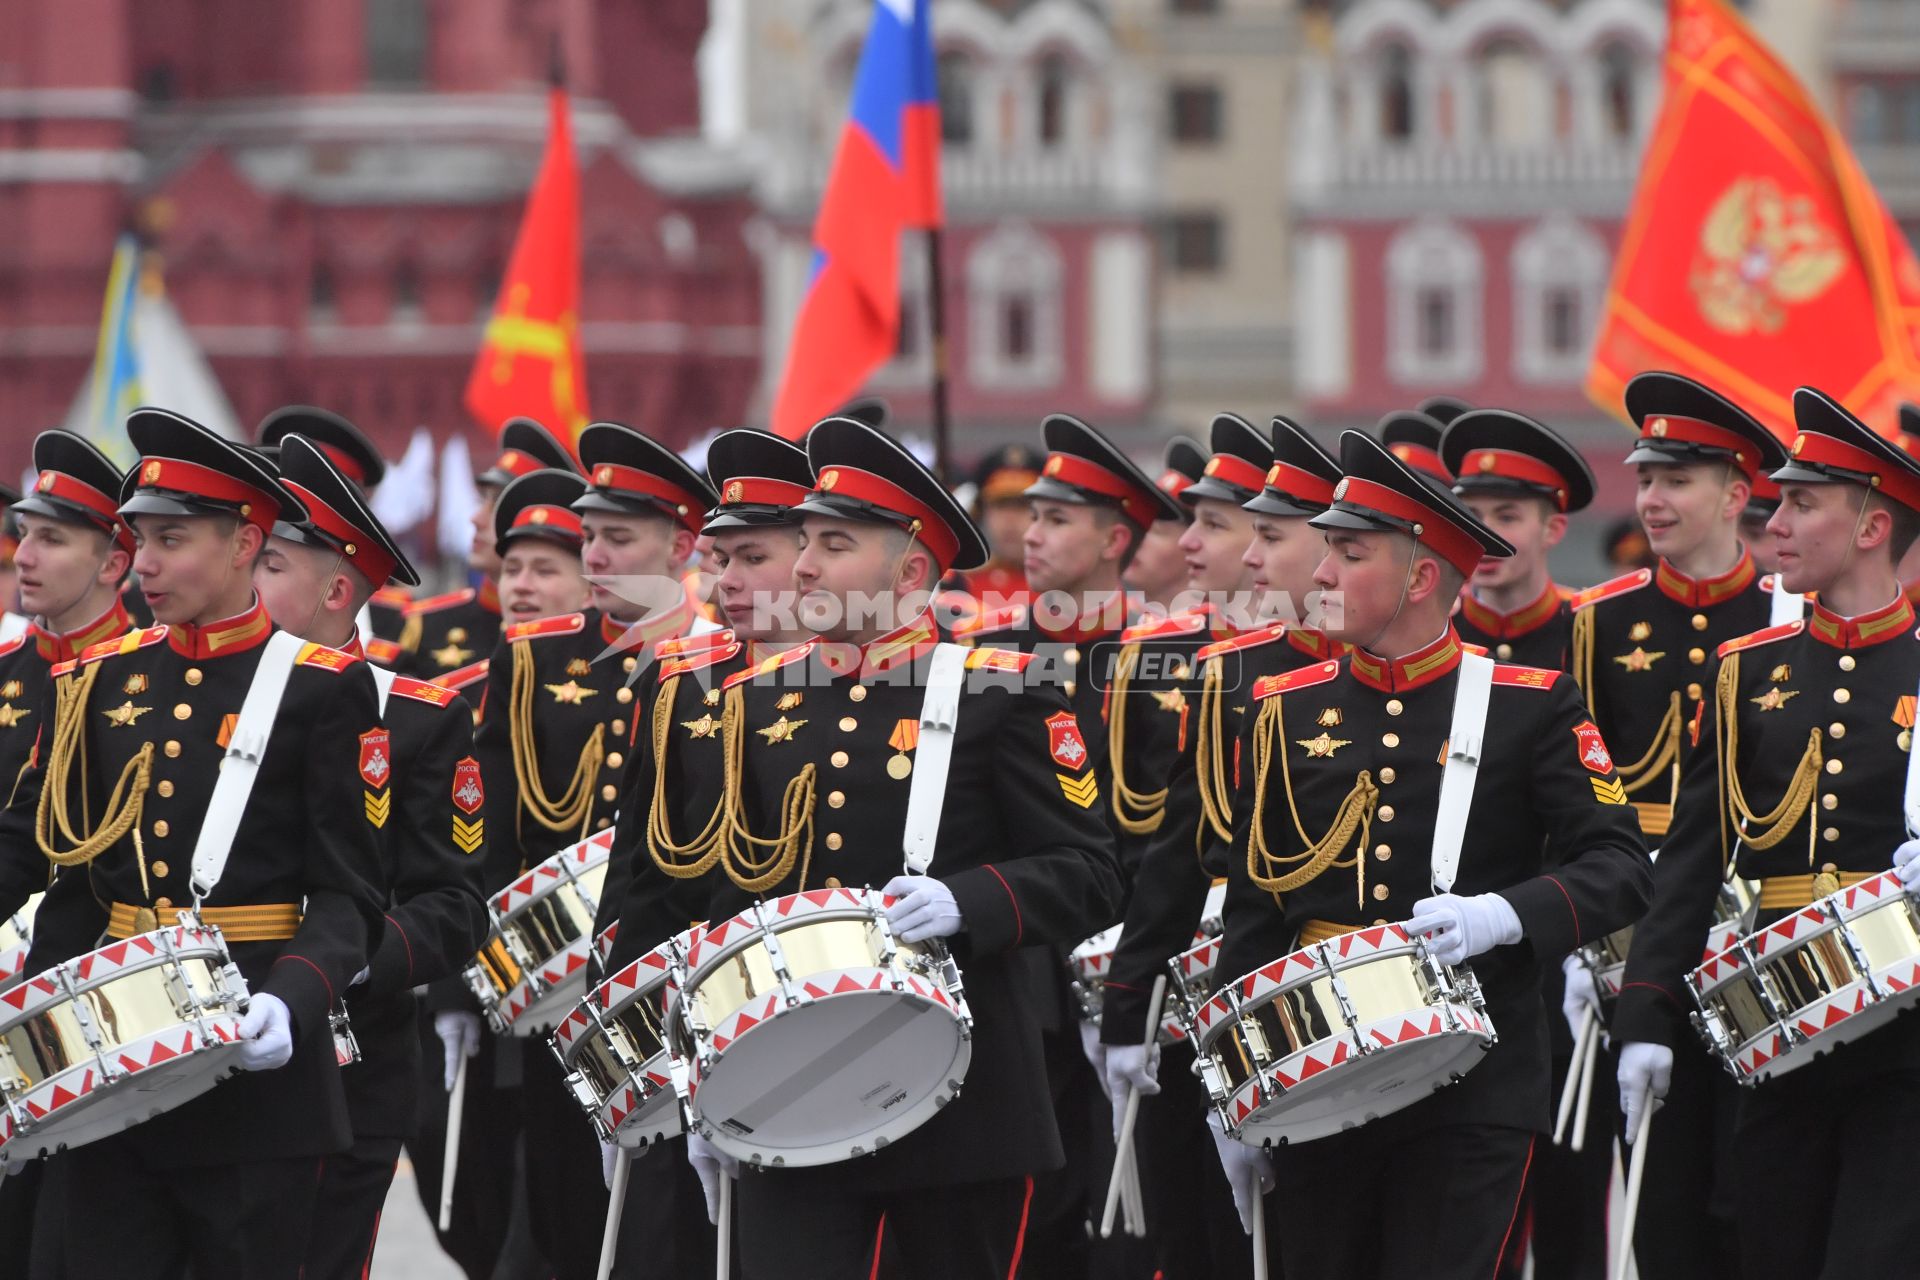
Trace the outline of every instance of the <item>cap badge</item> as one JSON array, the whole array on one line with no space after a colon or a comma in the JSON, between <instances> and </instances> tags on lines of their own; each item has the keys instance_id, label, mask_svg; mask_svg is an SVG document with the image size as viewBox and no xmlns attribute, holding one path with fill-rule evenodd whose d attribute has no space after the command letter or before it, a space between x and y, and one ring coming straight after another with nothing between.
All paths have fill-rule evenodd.
<instances>
[{"instance_id":1,"label":"cap badge","mask_svg":"<svg viewBox=\"0 0 1920 1280\"><path fill-rule=\"evenodd\" d=\"M1796 436L1792 444L1791 453L1797 457L1802 453L1806 443L1806 436L1803 434Z\"/></svg>"},{"instance_id":2,"label":"cap badge","mask_svg":"<svg viewBox=\"0 0 1920 1280\"><path fill-rule=\"evenodd\" d=\"M1061 456L1056 454L1047 458L1043 470L1045 475L1055 476L1062 470L1063 460Z\"/></svg>"},{"instance_id":3,"label":"cap badge","mask_svg":"<svg viewBox=\"0 0 1920 1280\"><path fill-rule=\"evenodd\" d=\"M535 508L529 515L529 522L536 525L543 525L549 522L551 514L544 508Z\"/></svg>"},{"instance_id":4,"label":"cap badge","mask_svg":"<svg viewBox=\"0 0 1920 1280\"><path fill-rule=\"evenodd\" d=\"M1404 444L1396 444L1390 447L1390 452L1397 458L1404 462L1410 459L1412 451L1410 447Z\"/></svg>"},{"instance_id":5,"label":"cap badge","mask_svg":"<svg viewBox=\"0 0 1920 1280\"><path fill-rule=\"evenodd\" d=\"M1281 475L1281 465L1277 463L1268 469L1264 482L1268 487L1279 487Z\"/></svg>"},{"instance_id":6,"label":"cap badge","mask_svg":"<svg viewBox=\"0 0 1920 1280\"><path fill-rule=\"evenodd\" d=\"M502 469L512 471L517 469L521 460L519 451L508 449L500 455L499 464Z\"/></svg>"},{"instance_id":7,"label":"cap badge","mask_svg":"<svg viewBox=\"0 0 1920 1280\"><path fill-rule=\"evenodd\" d=\"M742 482L735 480L729 482L725 488L723 498L727 503L736 503L741 501L744 491Z\"/></svg>"},{"instance_id":8,"label":"cap badge","mask_svg":"<svg viewBox=\"0 0 1920 1280\"><path fill-rule=\"evenodd\" d=\"M1668 421L1663 418L1656 418L1649 424L1649 433L1656 438L1665 438L1668 432Z\"/></svg>"},{"instance_id":9,"label":"cap badge","mask_svg":"<svg viewBox=\"0 0 1920 1280\"><path fill-rule=\"evenodd\" d=\"M609 465L604 465L596 469L595 478L595 484L602 486L610 486L613 482L613 468Z\"/></svg>"},{"instance_id":10,"label":"cap badge","mask_svg":"<svg viewBox=\"0 0 1920 1280\"><path fill-rule=\"evenodd\" d=\"M153 484L157 482L161 474L162 468L158 460L150 460L145 465L142 472L142 482L146 484Z\"/></svg>"},{"instance_id":11,"label":"cap badge","mask_svg":"<svg viewBox=\"0 0 1920 1280\"><path fill-rule=\"evenodd\" d=\"M1349 486L1349 478L1343 477L1335 487L1333 496L1335 501L1339 501L1344 500Z\"/></svg>"},{"instance_id":12,"label":"cap badge","mask_svg":"<svg viewBox=\"0 0 1920 1280\"><path fill-rule=\"evenodd\" d=\"M1478 462L1478 468L1482 473L1493 472L1497 464L1494 455L1489 452L1481 456Z\"/></svg>"},{"instance_id":13,"label":"cap badge","mask_svg":"<svg viewBox=\"0 0 1920 1280\"><path fill-rule=\"evenodd\" d=\"M43 492L50 491L55 485L55 475L51 470L41 473L36 487Z\"/></svg>"},{"instance_id":14,"label":"cap badge","mask_svg":"<svg viewBox=\"0 0 1920 1280\"><path fill-rule=\"evenodd\" d=\"M1220 460L1217 456L1209 459L1203 470L1203 474L1207 476L1212 476L1219 470L1220 464Z\"/></svg>"},{"instance_id":15,"label":"cap badge","mask_svg":"<svg viewBox=\"0 0 1920 1280\"><path fill-rule=\"evenodd\" d=\"M831 492L837 484L838 474L837 469L828 469L820 473L818 481L818 487L823 492Z\"/></svg>"}]
</instances>

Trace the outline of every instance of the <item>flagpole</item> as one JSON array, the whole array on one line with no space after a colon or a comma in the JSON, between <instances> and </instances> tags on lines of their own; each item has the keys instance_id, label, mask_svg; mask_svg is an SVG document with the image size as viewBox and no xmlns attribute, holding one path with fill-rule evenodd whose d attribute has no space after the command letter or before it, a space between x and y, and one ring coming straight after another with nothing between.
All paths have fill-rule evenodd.
<instances>
[{"instance_id":1,"label":"flagpole","mask_svg":"<svg viewBox=\"0 0 1920 1280\"><path fill-rule=\"evenodd\" d=\"M931 391L936 473L944 483L951 485L954 481L952 466L947 343L945 325L944 273L942 267L943 228L935 224L926 231L928 282L928 316L931 353Z\"/></svg>"}]
</instances>

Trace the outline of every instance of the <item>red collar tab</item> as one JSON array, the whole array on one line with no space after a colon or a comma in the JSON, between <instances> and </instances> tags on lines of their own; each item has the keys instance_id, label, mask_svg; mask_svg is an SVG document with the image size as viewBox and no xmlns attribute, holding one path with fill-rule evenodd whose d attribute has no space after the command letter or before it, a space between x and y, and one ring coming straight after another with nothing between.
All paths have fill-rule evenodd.
<instances>
[{"instance_id":1,"label":"red collar tab","mask_svg":"<svg viewBox=\"0 0 1920 1280\"><path fill-rule=\"evenodd\" d=\"M1215 453L1208 459L1202 474L1256 495L1263 487L1267 471L1259 465L1233 453Z\"/></svg>"},{"instance_id":2,"label":"red collar tab","mask_svg":"<svg viewBox=\"0 0 1920 1280\"><path fill-rule=\"evenodd\" d=\"M1851 474L1835 476L1835 480L1867 485L1910 509L1920 510L1920 477L1902 468L1890 468L1884 459L1864 449L1837 438L1817 433L1802 431L1795 436L1791 450L1792 460L1801 466L1823 471L1835 470Z\"/></svg>"},{"instance_id":3,"label":"red collar tab","mask_svg":"<svg viewBox=\"0 0 1920 1280\"><path fill-rule=\"evenodd\" d=\"M1286 630L1286 639L1294 648L1307 655L1319 657L1345 655L1351 647L1342 642L1333 640L1316 630L1303 627L1293 627Z\"/></svg>"},{"instance_id":4,"label":"red collar tab","mask_svg":"<svg viewBox=\"0 0 1920 1280\"><path fill-rule=\"evenodd\" d=\"M1663 558L1659 562L1655 576L1658 588L1670 598L1685 606L1699 608L1723 603L1748 588L1757 578L1757 570L1749 552L1743 546L1739 562L1725 574L1712 578L1692 579L1681 573Z\"/></svg>"},{"instance_id":5,"label":"red collar tab","mask_svg":"<svg viewBox=\"0 0 1920 1280\"><path fill-rule=\"evenodd\" d=\"M1450 673L1458 666L1463 650L1456 632L1450 626L1441 637L1418 651L1393 660L1381 659L1355 647L1349 656L1354 676L1363 684L1378 691L1390 693L1404 692L1433 682Z\"/></svg>"},{"instance_id":6,"label":"red collar tab","mask_svg":"<svg viewBox=\"0 0 1920 1280\"><path fill-rule=\"evenodd\" d=\"M593 468L590 479L593 486L600 490L639 496L663 506L676 522L698 534L706 506L702 499L662 477L646 470L612 463L600 463Z\"/></svg>"},{"instance_id":7,"label":"red collar tab","mask_svg":"<svg viewBox=\"0 0 1920 1280\"><path fill-rule=\"evenodd\" d=\"M385 547L310 490L287 479L284 484L307 507L310 523L337 544L344 557L372 585L379 587L390 579L398 563Z\"/></svg>"},{"instance_id":8,"label":"red collar tab","mask_svg":"<svg viewBox=\"0 0 1920 1280\"><path fill-rule=\"evenodd\" d=\"M1301 502L1329 507L1333 502L1334 482L1310 471L1282 461L1276 461L1266 472L1263 481L1264 487L1276 490L1288 497Z\"/></svg>"},{"instance_id":9,"label":"red collar tab","mask_svg":"<svg viewBox=\"0 0 1920 1280\"><path fill-rule=\"evenodd\" d=\"M693 605L683 596L674 604L631 623L624 623L605 613L600 614L600 635L604 642L624 652L645 649L650 657L654 655L655 646L684 636L694 620Z\"/></svg>"},{"instance_id":10,"label":"red collar tab","mask_svg":"<svg viewBox=\"0 0 1920 1280\"><path fill-rule=\"evenodd\" d=\"M501 615L501 605L497 582L490 578L483 580L477 592L476 601L486 611L496 616Z\"/></svg>"},{"instance_id":11,"label":"red collar tab","mask_svg":"<svg viewBox=\"0 0 1920 1280\"><path fill-rule=\"evenodd\" d=\"M809 491L807 486L793 482L773 478L744 476L729 478L721 485L720 500L723 505L760 505L790 508L803 501Z\"/></svg>"},{"instance_id":12,"label":"red collar tab","mask_svg":"<svg viewBox=\"0 0 1920 1280\"><path fill-rule=\"evenodd\" d=\"M1533 602L1510 614L1500 614L1469 594L1462 596L1462 612L1473 627L1495 640L1513 640L1537 630L1555 617L1564 599L1558 587L1550 583L1542 595Z\"/></svg>"},{"instance_id":13,"label":"red collar tab","mask_svg":"<svg viewBox=\"0 0 1920 1280\"><path fill-rule=\"evenodd\" d=\"M930 652L938 642L934 621L930 613L924 613L912 622L859 646L838 642L810 641L804 648L817 651L822 664L836 677L853 676L864 678L905 665Z\"/></svg>"},{"instance_id":14,"label":"red collar tab","mask_svg":"<svg viewBox=\"0 0 1920 1280\"><path fill-rule=\"evenodd\" d=\"M1389 452L1406 465L1437 479L1450 486L1455 479L1437 450L1426 446L1403 441L1389 445Z\"/></svg>"},{"instance_id":15,"label":"red collar tab","mask_svg":"<svg viewBox=\"0 0 1920 1280\"><path fill-rule=\"evenodd\" d=\"M503 470L516 478L546 468L547 464L537 458L514 449L505 449L496 459L491 469Z\"/></svg>"},{"instance_id":16,"label":"red collar tab","mask_svg":"<svg viewBox=\"0 0 1920 1280\"><path fill-rule=\"evenodd\" d=\"M1565 513L1568 496L1567 482L1561 473L1538 458L1531 455L1504 449L1487 448L1469 451L1463 459L1459 479L1463 481L1489 477L1516 481L1547 490L1552 496L1559 510Z\"/></svg>"},{"instance_id":17,"label":"red collar tab","mask_svg":"<svg viewBox=\"0 0 1920 1280\"><path fill-rule=\"evenodd\" d=\"M69 634L59 635L46 630L36 623L31 626L38 654L50 663L72 661L88 648L119 637L134 629L133 619L117 596L112 606L94 621Z\"/></svg>"},{"instance_id":18,"label":"red collar tab","mask_svg":"<svg viewBox=\"0 0 1920 1280\"><path fill-rule=\"evenodd\" d=\"M223 472L184 460L153 456L142 458L139 470L138 488L162 490L236 504L241 518L269 533L279 511L279 504L273 495Z\"/></svg>"},{"instance_id":19,"label":"red collar tab","mask_svg":"<svg viewBox=\"0 0 1920 1280\"><path fill-rule=\"evenodd\" d=\"M1478 540L1456 525L1442 512L1392 488L1357 476L1344 476L1334 488L1334 502L1377 512L1413 526L1413 535L1463 573L1470 575L1483 557L1484 550Z\"/></svg>"},{"instance_id":20,"label":"red collar tab","mask_svg":"<svg viewBox=\"0 0 1920 1280\"><path fill-rule=\"evenodd\" d=\"M167 640L176 652L189 659L203 660L243 652L263 643L274 629L269 615L256 597L251 607L239 615L202 626L180 624L167 627Z\"/></svg>"},{"instance_id":21,"label":"red collar tab","mask_svg":"<svg viewBox=\"0 0 1920 1280\"><path fill-rule=\"evenodd\" d=\"M91 512L120 546L131 553L133 546L132 531L119 516L117 498L69 474L43 469L33 486L36 492Z\"/></svg>"},{"instance_id":22,"label":"red collar tab","mask_svg":"<svg viewBox=\"0 0 1920 1280\"><path fill-rule=\"evenodd\" d=\"M1839 649L1858 649L1883 643L1899 637L1914 627L1916 613L1910 601L1901 593L1889 604L1861 615L1845 617L1832 612L1814 600L1808 619L1808 631L1820 642Z\"/></svg>"},{"instance_id":23,"label":"red collar tab","mask_svg":"<svg viewBox=\"0 0 1920 1280\"><path fill-rule=\"evenodd\" d=\"M911 524L910 532L933 553L942 571L952 564L959 551L960 541L941 516L902 487L879 475L841 464L822 468L811 493L843 497L870 504Z\"/></svg>"},{"instance_id":24,"label":"red collar tab","mask_svg":"<svg viewBox=\"0 0 1920 1280\"><path fill-rule=\"evenodd\" d=\"M1656 414L1647 416L1641 426L1640 439L1656 441L1670 440L1723 450L1731 455L1731 460L1750 477L1758 473L1760 457L1752 442L1737 432L1707 421L1668 414Z\"/></svg>"},{"instance_id":25,"label":"red collar tab","mask_svg":"<svg viewBox=\"0 0 1920 1280\"><path fill-rule=\"evenodd\" d=\"M340 651L356 658L366 660L368 655L357 630L344 645L334 646Z\"/></svg>"},{"instance_id":26,"label":"red collar tab","mask_svg":"<svg viewBox=\"0 0 1920 1280\"><path fill-rule=\"evenodd\" d=\"M1157 517L1158 507L1151 494L1126 477L1080 455L1057 452L1048 455L1043 465L1042 476L1117 502L1123 514L1136 525L1144 528L1152 524Z\"/></svg>"}]
</instances>

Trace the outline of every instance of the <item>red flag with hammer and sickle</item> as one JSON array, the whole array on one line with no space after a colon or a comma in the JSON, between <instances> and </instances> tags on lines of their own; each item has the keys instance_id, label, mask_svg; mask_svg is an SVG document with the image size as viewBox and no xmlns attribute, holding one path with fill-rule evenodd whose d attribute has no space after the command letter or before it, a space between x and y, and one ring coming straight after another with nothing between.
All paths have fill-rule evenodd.
<instances>
[{"instance_id":1,"label":"red flag with hammer and sickle","mask_svg":"<svg viewBox=\"0 0 1920 1280\"><path fill-rule=\"evenodd\" d=\"M588 420L583 354L579 336L580 266L580 194L565 91L557 86L550 91L550 126L546 149L529 197L508 267L465 392L465 405L483 428L494 433L509 417L526 416L551 427L569 443Z\"/></svg>"},{"instance_id":2,"label":"red flag with hammer and sickle","mask_svg":"<svg viewBox=\"0 0 1920 1280\"><path fill-rule=\"evenodd\" d=\"M1730 396L1786 440L1794 435L1791 399L1795 387L1809 384L1833 395L1878 430L1893 434L1900 400L1920 398L1920 264L1842 137L1793 75L1723 0L1670 0L1663 104L1654 126L1600 322L1587 390L1600 406L1618 414L1624 382L1643 370L1672 370L1703 381Z\"/></svg>"}]
</instances>

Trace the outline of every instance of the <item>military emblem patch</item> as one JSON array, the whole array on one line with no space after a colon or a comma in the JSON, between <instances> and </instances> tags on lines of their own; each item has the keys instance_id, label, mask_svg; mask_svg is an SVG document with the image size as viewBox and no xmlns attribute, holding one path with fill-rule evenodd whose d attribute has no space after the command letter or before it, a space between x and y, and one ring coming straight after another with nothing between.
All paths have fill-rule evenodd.
<instances>
[{"instance_id":1,"label":"military emblem patch","mask_svg":"<svg viewBox=\"0 0 1920 1280\"><path fill-rule=\"evenodd\" d=\"M1573 728L1579 745L1581 763L1594 773L1604 774L1613 771L1613 763L1601 733L1592 721L1584 721Z\"/></svg>"},{"instance_id":2,"label":"military emblem patch","mask_svg":"<svg viewBox=\"0 0 1920 1280\"><path fill-rule=\"evenodd\" d=\"M378 728L359 734L359 774L368 787L377 790L387 786L391 774L390 741L389 731L384 728Z\"/></svg>"},{"instance_id":3,"label":"military emblem patch","mask_svg":"<svg viewBox=\"0 0 1920 1280\"><path fill-rule=\"evenodd\" d=\"M481 771L476 759L470 756L459 760L453 777L451 794L454 804L464 812L470 815L477 813L484 803L484 792Z\"/></svg>"},{"instance_id":4,"label":"military emblem patch","mask_svg":"<svg viewBox=\"0 0 1920 1280\"><path fill-rule=\"evenodd\" d=\"M1085 766L1089 754L1077 724L1077 719L1071 712L1063 711L1048 717L1045 722L1049 735L1049 748L1052 759L1064 767L1077 770Z\"/></svg>"}]
</instances>

